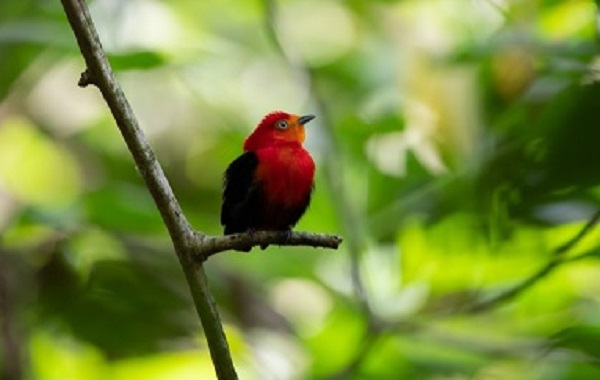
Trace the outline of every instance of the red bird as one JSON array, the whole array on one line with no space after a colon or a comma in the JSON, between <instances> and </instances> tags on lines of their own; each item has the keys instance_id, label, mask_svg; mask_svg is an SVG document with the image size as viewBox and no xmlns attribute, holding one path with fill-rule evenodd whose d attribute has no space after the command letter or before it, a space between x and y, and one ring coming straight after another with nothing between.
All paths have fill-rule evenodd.
<instances>
[{"instance_id":1,"label":"red bird","mask_svg":"<svg viewBox=\"0 0 600 380\"><path fill-rule=\"evenodd\" d=\"M313 188L315 165L309 153L303 147L305 136L304 125L316 117L312 115L300 116L278 111L266 115L255 130L244 142L244 153L230 164L224 175L223 198L221 213L221 223L226 234L258 230L281 230L290 231L305 212L310 202Z\"/></svg>"}]
</instances>

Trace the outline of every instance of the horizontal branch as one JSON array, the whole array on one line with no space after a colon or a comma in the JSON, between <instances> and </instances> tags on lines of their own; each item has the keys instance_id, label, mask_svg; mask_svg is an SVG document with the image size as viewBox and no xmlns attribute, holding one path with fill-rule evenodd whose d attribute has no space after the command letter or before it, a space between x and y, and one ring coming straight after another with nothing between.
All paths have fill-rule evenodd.
<instances>
[{"instance_id":1,"label":"horizontal branch","mask_svg":"<svg viewBox=\"0 0 600 380\"><path fill-rule=\"evenodd\" d=\"M224 251L231 250L248 250L252 247L257 246L264 246L272 244L282 246L310 246L315 248L320 247L324 248L337 249L343 240L341 236L304 232L272 231L254 231L247 233L240 233L223 236L208 236L200 234L196 235L196 241L194 245L194 256L200 261L204 261L211 256Z\"/></svg>"}]
</instances>

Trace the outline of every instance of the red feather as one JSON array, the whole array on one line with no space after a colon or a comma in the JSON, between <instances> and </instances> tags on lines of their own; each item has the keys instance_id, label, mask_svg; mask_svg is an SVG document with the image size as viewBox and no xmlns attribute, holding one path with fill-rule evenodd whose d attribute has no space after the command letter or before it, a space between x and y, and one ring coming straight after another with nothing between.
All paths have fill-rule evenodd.
<instances>
[{"instance_id":1,"label":"red feather","mask_svg":"<svg viewBox=\"0 0 600 380\"><path fill-rule=\"evenodd\" d=\"M221 220L225 228L225 233L245 232L249 229L280 230L287 230L295 225L307 208L311 198L315 171L315 165L309 153L301 146L304 139L304 124L315 117L310 114L301 118L278 110L265 116L254 131L244 142L244 153L230 165L225 174Z\"/></svg>"},{"instance_id":2,"label":"red feather","mask_svg":"<svg viewBox=\"0 0 600 380\"><path fill-rule=\"evenodd\" d=\"M288 120L291 115L281 111L275 111L265 116L258 125L254 131L244 142L244 151L253 151L267 145L271 145L274 141L274 124L280 120Z\"/></svg>"},{"instance_id":3,"label":"red feather","mask_svg":"<svg viewBox=\"0 0 600 380\"><path fill-rule=\"evenodd\" d=\"M275 146L258 150L256 153L258 157L259 163L255 174L257 179L264 183L265 189L265 193L270 203L278 204L286 206L293 206L303 201L312 188L314 178L315 168L314 162L307 151L299 144L290 144L287 146Z\"/></svg>"}]
</instances>

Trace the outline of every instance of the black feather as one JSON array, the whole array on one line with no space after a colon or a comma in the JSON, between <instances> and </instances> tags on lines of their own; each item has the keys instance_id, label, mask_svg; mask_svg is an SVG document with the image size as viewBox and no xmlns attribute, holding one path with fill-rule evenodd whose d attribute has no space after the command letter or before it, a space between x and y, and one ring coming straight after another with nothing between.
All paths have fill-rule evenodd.
<instances>
[{"instance_id":1,"label":"black feather","mask_svg":"<svg viewBox=\"0 0 600 380\"><path fill-rule=\"evenodd\" d=\"M264 193L264 184L256 180L256 170L259 164L257 155L253 152L246 152L231 163L224 174L223 191L223 202L221 212L221 223L224 227L224 235L264 229L290 231L306 211L310 203L313 187L307 194L302 202L293 206L268 203ZM244 251L249 251L251 247L247 247Z\"/></svg>"},{"instance_id":2,"label":"black feather","mask_svg":"<svg viewBox=\"0 0 600 380\"><path fill-rule=\"evenodd\" d=\"M254 180L254 174L258 164L258 159L255 153L251 152L246 152L240 156L230 164L224 175L223 192L223 200L221 212L221 224L225 227L224 230L225 235L240 232L245 232L255 226L262 218L261 212L262 208L263 200L260 187Z\"/></svg>"}]
</instances>

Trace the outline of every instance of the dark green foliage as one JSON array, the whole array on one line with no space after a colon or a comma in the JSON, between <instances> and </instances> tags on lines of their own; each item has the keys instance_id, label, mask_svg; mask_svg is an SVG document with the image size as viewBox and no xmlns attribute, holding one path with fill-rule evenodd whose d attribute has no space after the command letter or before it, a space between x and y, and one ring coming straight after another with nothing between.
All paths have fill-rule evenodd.
<instances>
[{"instance_id":1,"label":"dark green foliage","mask_svg":"<svg viewBox=\"0 0 600 380\"><path fill-rule=\"evenodd\" d=\"M597 71L596 10L593 1L458 1L236 2L183 0L171 2L91 2L91 7L115 71L189 220L198 229L213 234L223 233L219 220L223 171L242 151L243 140L265 113L276 109L319 116L307 129L307 145L317 164L316 186L311 205L296 229L340 234L346 240L339 251L272 247L217 255L207 262L208 279L224 319L236 366L252 378L321 378L344 373L347 379L600 379L599 231L592 226L564 253L559 247L575 238L600 207L600 88ZM161 219L96 88L76 88L84 64L58 1L0 1L0 357L23 357L23 372L31 379L79 379L94 373L99 378L200 378L213 373L188 290ZM524 282L524 288L478 314L468 310ZM284 59L265 30L270 24L288 56ZM70 78L59 78L56 68L65 68ZM0 359L0 378L9 366ZM526 281L547 266L542 276Z\"/></svg>"}]
</instances>

